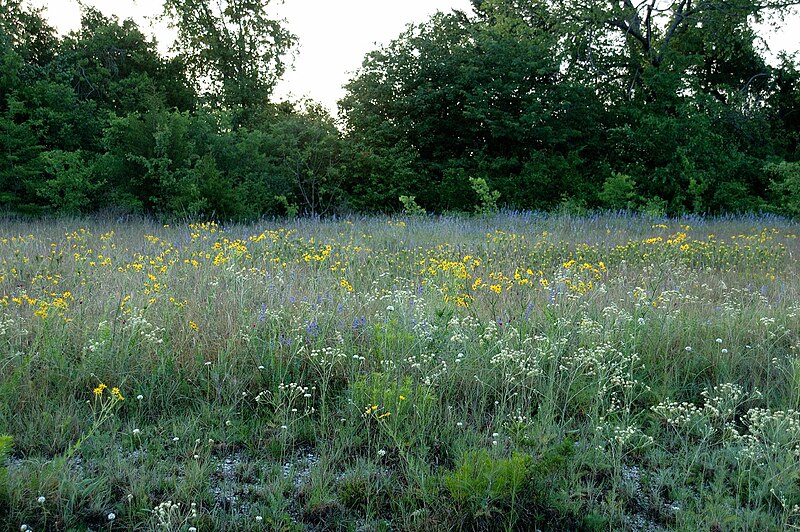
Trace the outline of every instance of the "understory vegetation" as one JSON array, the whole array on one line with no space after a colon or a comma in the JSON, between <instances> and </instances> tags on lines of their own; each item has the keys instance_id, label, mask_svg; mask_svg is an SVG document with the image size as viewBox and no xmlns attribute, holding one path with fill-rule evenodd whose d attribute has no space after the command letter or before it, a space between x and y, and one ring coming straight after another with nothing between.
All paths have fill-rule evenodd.
<instances>
[{"instance_id":1,"label":"understory vegetation","mask_svg":"<svg viewBox=\"0 0 800 532\"><path fill-rule=\"evenodd\" d=\"M785 530L800 525L800 407L798 225L776 217L671 218L630 215L570 216L504 212L473 217L400 216L222 225L214 222L164 225L145 220L2 221L0 237L0 530L535 530Z\"/></svg>"}]
</instances>

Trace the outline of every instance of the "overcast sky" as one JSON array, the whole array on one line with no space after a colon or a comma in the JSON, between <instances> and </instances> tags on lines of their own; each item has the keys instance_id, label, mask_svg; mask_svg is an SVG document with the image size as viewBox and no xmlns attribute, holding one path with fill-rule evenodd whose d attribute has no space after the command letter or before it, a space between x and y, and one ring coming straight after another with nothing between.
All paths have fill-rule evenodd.
<instances>
[{"instance_id":1,"label":"overcast sky","mask_svg":"<svg viewBox=\"0 0 800 532\"><path fill-rule=\"evenodd\" d=\"M273 2L273 13L278 17L286 19L288 29L298 36L299 45L294 62L294 68L286 74L276 89L276 97L309 97L322 103L335 113L337 100L343 96L342 86L360 65L366 53L396 37L408 23L425 22L434 12L455 9L470 10L470 0L288 0L283 4ZM97 7L105 14L134 19L144 31L155 35L162 52L166 52L174 37L163 24L157 24L151 19L161 12L162 0L84 0L85 4ZM80 24L80 11L76 0L29 0L33 5L46 7L46 18L62 34L78 28ZM800 47L797 31L800 27L800 17L786 24L781 32L765 34L773 51L784 50L797 51Z\"/></svg>"}]
</instances>

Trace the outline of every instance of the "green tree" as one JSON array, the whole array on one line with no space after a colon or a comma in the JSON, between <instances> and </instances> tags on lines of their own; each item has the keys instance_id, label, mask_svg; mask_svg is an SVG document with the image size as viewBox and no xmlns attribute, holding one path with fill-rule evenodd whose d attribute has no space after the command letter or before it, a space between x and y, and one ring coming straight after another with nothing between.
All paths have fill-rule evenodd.
<instances>
[{"instance_id":1,"label":"green tree","mask_svg":"<svg viewBox=\"0 0 800 532\"><path fill-rule=\"evenodd\" d=\"M60 78L67 80L80 99L94 101L101 112L113 112L120 115L135 111L145 111L153 107L175 108L184 110L193 108L195 96L184 71L184 67L179 58L166 60L158 54L155 41L148 39L131 19L126 19L121 24L116 17L106 17L96 9L84 6L81 21L81 28L65 37L54 65L55 74Z\"/></svg>"},{"instance_id":2,"label":"green tree","mask_svg":"<svg viewBox=\"0 0 800 532\"><path fill-rule=\"evenodd\" d=\"M89 211L96 206L95 196L104 183L93 176L93 167L90 161L86 160L86 155L79 150L73 151L52 150L41 154L45 178L39 182L36 188L36 193L50 210L61 213L76 214Z\"/></svg>"},{"instance_id":3,"label":"green tree","mask_svg":"<svg viewBox=\"0 0 800 532\"><path fill-rule=\"evenodd\" d=\"M564 188L559 175L552 179L542 173L535 189L524 183L526 170L537 171L527 164L533 159L582 160L580 153L590 145L585 132L600 131L600 104L590 92L563 81L558 63L552 53L559 37L529 26L512 17L495 17L490 20L475 20L462 13L436 14L428 23L410 27L386 48L369 53L356 77L347 84L347 94L341 103L348 141L354 143L363 156L355 159L349 176L367 188L385 191L385 197L374 198L383 208L394 207L399 195L414 195L422 206L437 210L470 208L474 202L467 176L484 179L490 187L499 190L503 198L521 206L529 206L546 197L558 199ZM397 164L391 186L385 187L381 174L373 168L390 169Z\"/></svg>"},{"instance_id":4,"label":"green tree","mask_svg":"<svg viewBox=\"0 0 800 532\"><path fill-rule=\"evenodd\" d=\"M276 170L283 176L286 181L292 183L294 194L305 213L312 215L322 215L327 214L337 207L342 198L340 188L343 174L341 166L342 150L340 137L333 120L325 109L312 102L307 102L304 107L298 111L287 114L271 123L268 130L272 145L270 159Z\"/></svg>"},{"instance_id":5,"label":"green tree","mask_svg":"<svg viewBox=\"0 0 800 532\"><path fill-rule=\"evenodd\" d=\"M209 101L225 107L233 112L233 121L236 126L244 124L250 113L268 102L276 83L286 69L284 58L296 43L296 37L286 30L280 21L270 18L267 12L269 0L165 0L164 15L178 34L174 49L184 61L200 93Z\"/></svg>"}]
</instances>

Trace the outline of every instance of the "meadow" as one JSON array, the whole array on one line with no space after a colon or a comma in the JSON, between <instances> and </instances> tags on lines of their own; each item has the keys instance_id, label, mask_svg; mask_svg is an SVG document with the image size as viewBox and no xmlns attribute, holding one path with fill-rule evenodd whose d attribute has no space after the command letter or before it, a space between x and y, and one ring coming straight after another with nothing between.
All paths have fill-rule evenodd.
<instances>
[{"instance_id":1,"label":"meadow","mask_svg":"<svg viewBox=\"0 0 800 532\"><path fill-rule=\"evenodd\" d=\"M387 217L270 221L250 225L164 224L140 220L4 221L0 226L0 436L0 530L713 530L783 530L800 528L800 293L798 224L770 217L664 219L618 214L587 216L506 213L490 217Z\"/></svg>"}]
</instances>

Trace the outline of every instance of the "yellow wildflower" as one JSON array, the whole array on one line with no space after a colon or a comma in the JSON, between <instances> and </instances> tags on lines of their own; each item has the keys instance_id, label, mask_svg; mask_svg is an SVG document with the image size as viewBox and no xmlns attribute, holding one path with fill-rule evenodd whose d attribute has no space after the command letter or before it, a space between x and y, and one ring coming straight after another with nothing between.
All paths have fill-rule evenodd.
<instances>
[{"instance_id":1,"label":"yellow wildflower","mask_svg":"<svg viewBox=\"0 0 800 532\"><path fill-rule=\"evenodd\" d=\"M97 387L93 389L93 392L95 396L100 396L104 393L103 392L107 387L104 383L100 383Z\"/></svg>"}]
</instances>

